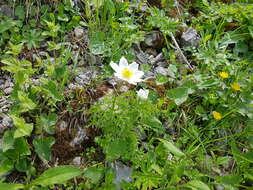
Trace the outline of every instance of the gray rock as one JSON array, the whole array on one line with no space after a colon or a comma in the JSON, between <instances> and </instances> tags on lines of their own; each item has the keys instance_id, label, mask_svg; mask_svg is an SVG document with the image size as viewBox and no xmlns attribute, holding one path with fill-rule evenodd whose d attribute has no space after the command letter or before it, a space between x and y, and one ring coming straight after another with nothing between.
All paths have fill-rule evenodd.
<instances>
[{"instance_id":1,"label":"gray rock","mask_svg":"<svg viewBox=\"0 0 253 190\"><path fill-rule=\"evenodd\" d=\"M181 39L182 45L186 47L187 46L195 47L198 46L200 39L200 38L197 32L194 28L190 28L188 29L184 32L183 33L181 37Z\"/></svg>"},{"instance_id":2,"label":"gray rock","mask_svg":"<svg viewBox=\"0 0 253 190\"><path fill-rule=\"evenodd\" d=\"M137 53L136 55L137 59L137 63L138 62L142 64L147 64L149 61L147 54L143 53L142 51L141 53Z\"/></svg>"},{"instance_id":3,"label":"gray rock","mask_svg":"<svg viewBox=\"0 0 253 190\"><path fill-rule=\"evenodd\" d=\"M130 182L132 181L131 177L133 170L133 169L127 166L120 162L114 162L116 163L111 163L111 168L113 168L115 170L116 176L114 180L114 184L116 184L116 190L121 190L120 183L123 181Z\"/></svg>"},{"instance_id":4,"label":"gray rock","mask_svg":"<svg viewBox=\"0 0 253 190\"><path fill-rule=\"evenodd\" d=\"M82 165L82 158L80 157L75 157L72 161L72 163L73 165L78 167Z\"/></svg>"},{"instance_id":5,"label":"gray rock","mask_svg":"<svg viewBox=\"0 0 253 190\"><path fill-rule=\"evenodd\" d=\"M161 66L157 66L159 67L156 67L154 71L155 71L156 74L160 74L166 76L168 76L168 73L167 69Z\"/></svg>"},{"instance_id":6,"label":"gray rock","mask_svg":"<svg viewBox=\"0 0 253 190\"><path fill-rule=\"evenodd\" d=\"M97 74L96 75L96 71L94 71L90 68L89 67L84 69L86 70L83 72L79 72L77 76L75 77L75 81L80 85L86 85L91 84L89 83L93 80L92 79L96 78Z\"/></svg>"},{"instance_id":7,"label":"gray rock","mask_svg":"<svg viewBox=\"0 0 253 190\"><path fill-rule=\"evenodd\" d=\"M147 71L146 73L145 71L145 76L148 78L152 77L151 78L155 77L155 73L151 72L152 71Z\"/></svg>"},{"instance_id":8,"label":"gray rock","mask_svg":"<svg viewBox=\"0 0 253 190\"><path fill-rule=\"evenodd\" d=\"M122 82L119 78L115 77L114 77L110 79L109 78L108 82L110 85L115 86L121 83Z\"/></svg>"},{"instance_id":9,"label":"gray rock","mask_svg":"<svg viewBox=\"0 0 253 190\"><path fill-rule=\"evenodd\" d=\"M62 131L66 130L68 126L67 123L68 122L62 121L61 122L59 125L59 130Z\"/></svg>"},{"instance_id":10,"label":"gray rock","mask_svg":"<svg viewBox=\"0 0 253 190\"><path fill-rule=\"evenodd\" d=\"M12 120L9 116L5 115L3 116L2 117L2 122L3 126L7 127L11 127L13 124Z\"/></svg>"},{"instance_id":11,"label":"gray rock","mask_svg":"<svg viewBox=\"0 0 253 190\"><path fill-rule=\"evenodd\" d=\"M7 115L3 114L1 115L0 116L0 134L3 134L5 131L13 126L13 122L12 121Z\"/></svg>"},{"instance_id":12,"label":"gray rock","mask_svg":"<svg viewBox=\"0 0 253 190\"><path fill-rule=\"evenodd\" d=\"M6 95L12 94L10 93L14 90L13 89L12 87L9 87L5 89L4 92Z\"/></svg>"},{"instance_id":13,"label":"gray rock","mask_svg":"<svg viewBox=\"0 0 253 190\"><path fill-rule=\"evenodd\" d=\"M88 139L88 138L85 128L78 127L78 130L74 138L70 143L70 146L74 147L76 146L80 146L82 142L86 139Z\"/></svg>"},{"instance_id":14,"label":"gray rock","mask_svg":"<svg viewBox=\"0 0 253 190\"><path fill-rule=\"evenodd\" d=\"M74 30L75 36L80 39L80 37L81 39L84 34L84 29L82 27L78 26L79 27L75 27Z\"/></svg>"},{"instance_id":15,"label":"gray rock","mask_svg":"<svg viewBox=\"0 0 253 190\"><path fill-rule=\"evenodd\" d=\"M130 87L126 85L122 85L119 89L120 92L126 92L130 90Z\"/></svg>"},{"instance_id":16,"label":"gray rock","mask_svg":"<svg viewBox=\"0 0 253 190\"><path fill-rule=\"evenodd\" d=\"M157 66L164 67L168 66L168 63L166 62L159 62L158 61Z\"/></svg>"},{"instance_id":17,"label":"gray rock","mask_svg":"<svg viewBox=\"0 0 253 190\"><path fill-rule=\"evenodd\" d=\"M146 46L154 48L161 48L163 45L164 39L162 33L159 31L153 31L149 33L145 36L144 43Z\"/></svg>"},{"instance_id":18,"label":"gray rock","mask_svg":"<svg viewBox=\"0 0 253 190\"><path fill-rule=\"evenodd\" d=\"M216 185L215 188L215 190L224 190L224 187L220 185Z\"/></svg>"},{"instance_id":19,"label":"gray rock","mask_svg":"<svg viewBox=\"0 0 253 190\"><path fill-rule=\"evenodd\" d=\"M0 6L0 14L1 14L7 17L12 18L14 17L14 12L12 8L7 5L4 5Z\"/></svg>"}]
</instances>

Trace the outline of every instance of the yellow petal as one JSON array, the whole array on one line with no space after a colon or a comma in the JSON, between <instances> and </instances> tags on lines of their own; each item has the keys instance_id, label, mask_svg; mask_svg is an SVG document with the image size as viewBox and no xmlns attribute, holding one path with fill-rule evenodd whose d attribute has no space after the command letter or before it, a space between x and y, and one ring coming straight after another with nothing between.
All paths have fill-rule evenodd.
<instances>
[{"instance_id":1,"label":"yellow petal","mask_svg":"<svg viewBox=\"0 0 253 190\"><path fill-rule=\"evenodd\" d=\"M226 72L219 72L220 77L224 78L228 78L228 73Z\"/></svg>"},{"instance_id":2,"label":"yellow petal","mask_svg":"<svg viewBox=\"0 0 253 190\"><path fill-rule=\"evenodd\" d=\"M239 83L234 82L234 83L231 84L231 86L234 90L239 91L241 90Z\"/></svg>"},{"instance_id":3,"label":"yellow petal","mask_svg":"<svg viewBox=\"0 0 253 190\"><path fill-rule=\"evenodd\" d=\"M222 116L219 112L214 111L213 113L213 117L217 120L219 120L223 117Z\"/></svg>"}]
</instances>

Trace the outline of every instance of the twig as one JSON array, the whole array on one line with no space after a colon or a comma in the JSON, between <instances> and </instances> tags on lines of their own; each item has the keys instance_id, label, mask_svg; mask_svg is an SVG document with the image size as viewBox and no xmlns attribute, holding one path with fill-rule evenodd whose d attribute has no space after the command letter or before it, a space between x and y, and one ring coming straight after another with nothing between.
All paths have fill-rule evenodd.
<instances>
[{"instance_id":1,"label":"twig","mask_svg":"<svg viewBox=\"0 0 253 190\"><path fill-rule=\"evenodd\" d=\"M191 72L193 72L193 68L190 64L185 56L179 46L173 34L171 32L170 34L172 39L177 49L185 64L187 64L187 65Z\"/></svg>"}]
</instances>

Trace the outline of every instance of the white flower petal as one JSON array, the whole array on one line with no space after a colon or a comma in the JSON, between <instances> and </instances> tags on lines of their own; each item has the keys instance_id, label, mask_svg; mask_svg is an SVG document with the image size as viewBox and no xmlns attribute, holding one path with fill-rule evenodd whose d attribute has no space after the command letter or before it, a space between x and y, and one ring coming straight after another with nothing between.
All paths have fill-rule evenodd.
<instances>
[{"instance_id":1,"label":"white flower petal","mask_svg":"<svg viewBox=\"0 0 253 190\"><path fill-rule=\"evenodd\" d=\"M137 96L143 99L147 99L148 98L149 90L145 90L141 89L137 92Z\"/></svg>"},{"instance_id":2,"label":"white flower petal","mask_svg":"<svg viewBox=\"0 0 253 190\"><path fill-rule=\"evenodd\" d=\"M119 67L116 63L112 62L110 62L110 65L115 72L119 72L120 68Z\"/></svg>"},{"instance_id":3,"label":"white flower petal","mask_svg":"<svg viewBox=\"0 0 253 190\"><path fill-rule=\"evenodd\" d=\"M141 78L144 74L144 72L142 71L136 71L134 74L135 77Z\"/></svg>"},{"instance_id":4,"label":"white flower petal","mask_svg":"<svg viewBox=\"0 0 253 190\"><path fill-rule=\"evenodd\" d=\"M134 62L130 64L129 67L131 70L136 71L138 70L138 66L140 66L135 62Z\"/></svg>"},{"instance_id":5,"label":"white flower petal","mask_svg":"<svg viewBox=\"0 0 253 190\"><path fill-rule=\"evenodd\" d=\"M127 67L128 67L128 63L126 59L124 58L126 57L121 57L119 64L119 66L121 69Z\"/></svg>"}]
</instances>

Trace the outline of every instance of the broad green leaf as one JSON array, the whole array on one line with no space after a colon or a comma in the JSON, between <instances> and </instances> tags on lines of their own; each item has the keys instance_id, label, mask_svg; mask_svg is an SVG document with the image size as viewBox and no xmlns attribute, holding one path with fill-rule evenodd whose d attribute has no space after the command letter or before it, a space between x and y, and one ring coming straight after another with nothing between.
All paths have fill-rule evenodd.
<instances>
[{"instance_id":1,"label":"broad green leaf","mask_svg":"<svg viewBox=\"0 0 253 190\"><path fill-rule=\"evenodd\" d=\"M92 167L88 168L86 171L85 169L84 175L85 177L90 179L92 183L96 184L97 183L98 183L103 176L104 172L104 169L103 168Z\"/></svg>"},{"instance_id":2,"label":"broad green leaf","mask_svg":"<svg viewBox=\"0 0 253 190\"><path fill-rule=\"evenodd\" d=\"M22 184L18 184L6 183L0 183L0 189L3 190L18 190L26 188L24 187L26 186Z\"/></svg>"},{"instance_id":3,"label":"broad green leaf","mask_svg":"<svg viewBox=\"0 0 253 190\"><path fill-rule=\"evenodd\" d=\"M150 128L155 131L159 133L163 133L164 132L164 128L160 120L155 117L151 118L147 118L144 120L144 124L145 124Z\"/></svg>"},{"instance_id":4,"label":"broad green leaf","mask_svg":"<svg viewBox=\"0 0 253 190\"><path fill-rule=\"evenodd\" d=\"M48 161L51 159L51 152L50 148L52 147L55 142L55 139L52 137L44 137L46 138L41 138L35 139L33 140L33 144L35 148L35 152L39 155L40 158Z\"/></svg>"},{"instance_id":5,"label":"broad green leaf","mask_svg":"<svg viewBox=\"0 0 253 190\"><path fill-rule=\"evenodd\" d=\"M185 154L180 150L172 143L168 141L163 139L159 139L163 144L166 149L170 152L174 154L175 156L180 157L184 156Z\"/></svg>"},{"instance_id":6,"label":"broad green leaf","mask_svg":"<svg viewBox=\"0 0 253 190\"><path fill-rule=\"evenodd\" d=\"M31 133L33 129L33 124L27 124L23 118L15 117L17 116L12 115L11 117L13 121L15 127L17 128L15 132L14 133L14 138L17 138L25 136L30 136Z\"/></svg>"},{"instance_id":7,"label":"broad green leaf","mask_svg":"<svg viewBox=\"0 0 253 190\"><path fill-rule=\"evenodd\" d=\"M50 82L49 80L45 86L43 86L45 91L49 93L48 94L53 100L57 101L61 101L62 99L62 97L58 90L57 85L55 81L50 80Z\"/></svg>"},{"instance_id":8,"label":"broad green leaf","mask_svg":"<svg viewBox=\"0 0 253 190\"><path fill-rule=\"evenodd\" d=\"M30 147L27 141L24 137L19 138L15 139L14 148L15 148L15 152L19 154L19 156L24 156L29 155L31 154Z\"/></svg>"},{"instance_id":9,"label":"broad green leaf","mask_svg":"<svg viewBox=\"0 0 253 190\"><path fill-rule=\"evenodd\" d=\"M18 23L12 20L13 19L9 19L5 21L1 21L0 24L0 33L2 33L8 30L12 27L16 25Z\"/></svg>"},{"instance_id":10,"label":"broad green leaf","mask_svg":"<svg viewBox=\"0 0 253 190\"><path fill-rule=\"evenodd\" d=\"M3 152L4 152L8 150L13 148L14 142L14 131L10 130L8 131L7 131L4 133L3 140L2 148Z\"/></svg>"},{"instance_id":11,"label":"broad green leaf","mask_svg":"<svg viewBox=\"0 0 253 190\"><path fill-rule=\"evenodd\" d=\"M27 157L21 157L23 158L19 158L15 164L15 168L20 172L24 172L28 171L31 165L29 164L32 164L28 161Z\"/></svg>"},{"instance_id":12,"label":"broad green leaf","mask_svg":"<svg viewBox=\"0 0 253 190\"><path fill-rule=\"evenodd\" d=\"M172 89L167 92L167 97L173 100L174 100L174 102L178 105L179 105L186 101L188 97L188 88L180 87L178 88Z\"/></svg>"},{"instance_id":13,"label":"broad green leaf","mask_svg":"<svg viewBox=\"0 0 253 190\"><path fill-rule=\"evenodd\" d=\"M158 85L162 85L168 82L169 80L169 78L163 75L159 74L157 74L156 79L156 84Z\"/></svg>"},{"instance_id":14,"label":"broad green leaf","mask_svg":"<svg viewBox=\"0 0 253 190\"><path fill-rule=\"evenodd\" d=\"M5 160L1 162L0 167L0 176L6 174L11 171L14 167L14 164L12 160Z\"/></svg>"},{"instance_id":15,"label":"broad green leaf","mask_svg":"<svg viewBox=\"0 0 253 190\"><path fill-rule=\"evenodd\" d=\"M42 114L40 117L41 124L40 122L40 124L43 129L48 133L50 134L54 134L55 131L54 130L52 127L53 126L56 124L57 120L57 115L54 113L52 113L48 115Z\"/></svg>"},{"instance_id":16,"label":"broad green leaf","mask_svg":"<svg viewBox=\"0 0 253 190\"><path fill-rule=\"evenodd\" d=\"M20 102L19 104L20 106L20 113L25 112L26 112L35 108L36 106L36 105L28 96L25 92L19 91L18 92L18 98Z\"/></svg>"},{"instance_id":17,"label":"broad green leaf","mask_svg":"<svg viewBox=\"0 0 253 190\"><path fill-rule=\"evenodd\" d=\"M240 183L242 179L243 178L239 175L229 175L227 176L221 176L218 178L221 182L222 184L231 185L233 186L237 184L241 184Z\"/></svg>"},{"instance_id":18,"label":"broad green leaf","mask_svg":"<svg viewBox=\"0 0 253 190\"><path fill-rule=\"evenodd\" d=\"M197 180L193 180L189 182L184 186L191 188L193 190L211 190L208 186L201 181Z\"/></svg>"},{"instance_id":19,"label":"broad green leaf","mask_svg":"<svg viewBox=\"0 0 253 190\"><path fill-rule=\"evenodd\" d=\"M84 171L80 169L72 166L70 165L66 165L64 166L60 166L53 168L51 168L47 170L36 179L32 182L32 185L39 185L44 186L56 184L62 184L68 180L78 176L82 174L83 172Z\"/></svg>"}]
</instances>

